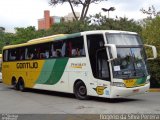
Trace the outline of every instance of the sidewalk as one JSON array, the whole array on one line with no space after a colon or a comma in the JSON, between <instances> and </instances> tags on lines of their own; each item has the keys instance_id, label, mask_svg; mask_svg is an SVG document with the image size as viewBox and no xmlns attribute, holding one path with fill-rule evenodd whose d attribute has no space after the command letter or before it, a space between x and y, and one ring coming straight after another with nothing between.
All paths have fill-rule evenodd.
<instances>
[{"instance_id":1,"label":"sidewalk","mask_svg":"<svg viewBox=\"0 0 160 120\"><path fill-rule=\"evenodd\" d=\"M160 92L160 88L151 88L150 87L149 92Z\"/></svg>"}]
</instances>

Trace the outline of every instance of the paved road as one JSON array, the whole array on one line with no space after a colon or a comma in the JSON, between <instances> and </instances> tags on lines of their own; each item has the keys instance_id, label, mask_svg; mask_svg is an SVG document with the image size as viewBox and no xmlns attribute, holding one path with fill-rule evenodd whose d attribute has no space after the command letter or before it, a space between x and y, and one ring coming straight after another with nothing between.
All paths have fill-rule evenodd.
<instances>
[{"instance_id":1,"label":"paved road","mask_svg":"<svg viewBox=\"0 0 160 120\"><path fill-rule=\"evenodd\" d=\"M90 100L79 100L75 99L74 95L61 93L52 92L37 90L28 90L27 92L23 92L17 91L0 83L0 113L10 113L31 114L29 113L35 114L39 114L37 113L44 114L99 114L120 113L142 113L140 114L147 113L156 113L160 114L160 92L154 92L146 94L134 96L131 97L126 99L119 99L111 101L108 99L99 98L91 97Z\"/></svg>"}]
</instances>

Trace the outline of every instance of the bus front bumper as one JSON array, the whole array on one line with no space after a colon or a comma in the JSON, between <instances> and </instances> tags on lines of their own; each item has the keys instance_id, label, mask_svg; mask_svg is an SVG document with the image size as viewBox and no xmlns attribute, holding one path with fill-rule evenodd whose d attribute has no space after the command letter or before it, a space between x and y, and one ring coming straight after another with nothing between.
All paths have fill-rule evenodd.
<instances>
[{"instance_id":1,"label":"bus front bumper","mask_svg":"<svg viewBox=\"0 0 160 120\"><path fill-rule=\"evenodd\" d=\"M120 87L112 86L110 97L111 98L121 98L134 95L139 94L147 93L148 92L150 87L150 83L149 83L147 84L146 84L143 86L131 88Z\"/></svg>"}]
</instances>

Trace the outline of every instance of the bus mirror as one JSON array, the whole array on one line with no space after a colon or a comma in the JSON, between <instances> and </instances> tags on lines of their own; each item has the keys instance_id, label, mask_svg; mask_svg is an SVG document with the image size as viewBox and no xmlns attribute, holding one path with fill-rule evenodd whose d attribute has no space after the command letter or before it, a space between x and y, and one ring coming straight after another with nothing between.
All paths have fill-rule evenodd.
<instances>
[{"instance_id":1,"label":"bus mirror","mask_svg":"<svg viewBox=\"0 0 160 120\"><path fill-rule=\"evenodd\" d=\"M157 58L157 52L156 47L151 45L147 45L145 44L146 47L148 47L152 48L153 56L153 58L147 58L147 60L152 60L156 58Z\"/></svg>"},{"instance_id":2,"label":"bus mirror","mask_svg":"<svg viewBox=\"0 0 160 120\"><path fill-rule=\"evenodd\" d=\"M110 50L112 56L113 57L109 59L112 60L117 58L117 50L116 45L112 44L105 44L105 47L110 47L111 49L110 48L111 52Z\"/></svg>"}]
</instances>

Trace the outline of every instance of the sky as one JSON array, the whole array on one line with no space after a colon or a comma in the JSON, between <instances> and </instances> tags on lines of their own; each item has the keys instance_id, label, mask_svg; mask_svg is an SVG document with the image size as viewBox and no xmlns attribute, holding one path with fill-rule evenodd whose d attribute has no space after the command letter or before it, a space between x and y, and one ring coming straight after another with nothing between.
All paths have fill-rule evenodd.
<instances>
[{"instance_id":1,"label":"sky","mask_svg":"<svg viewBox=\"0 0 160 120\"><path fill-rule=\"evenodd\" d=\"M38 19L43 18L44 10L50 10L50 15L53 16L64 16L71 12L71 9L68 3L62 5L52 6L48 5L49 0L0 0L0 27L4 27L6 30L6 32L14 32L14 28L16 27L20 27L35 26L37 30L38 26ZM107 0L109 1L98 3L100 4L91 4L90 9L89 7L88 16L89 14L93 15L100 12L104 15L108 15L100 9L102 8L106 8L115 7L116 11L110 12L110 18L115 18L116 16L121 17L126 17L130 19L140 20L146 17L146 15L142 14L140 11L141 7L147 10L149 6L154 5L157 11L160 11L160 0ZM81 11L81 6L75 8L76 11L79 12Z\"/></svg>"}]
</instances>

